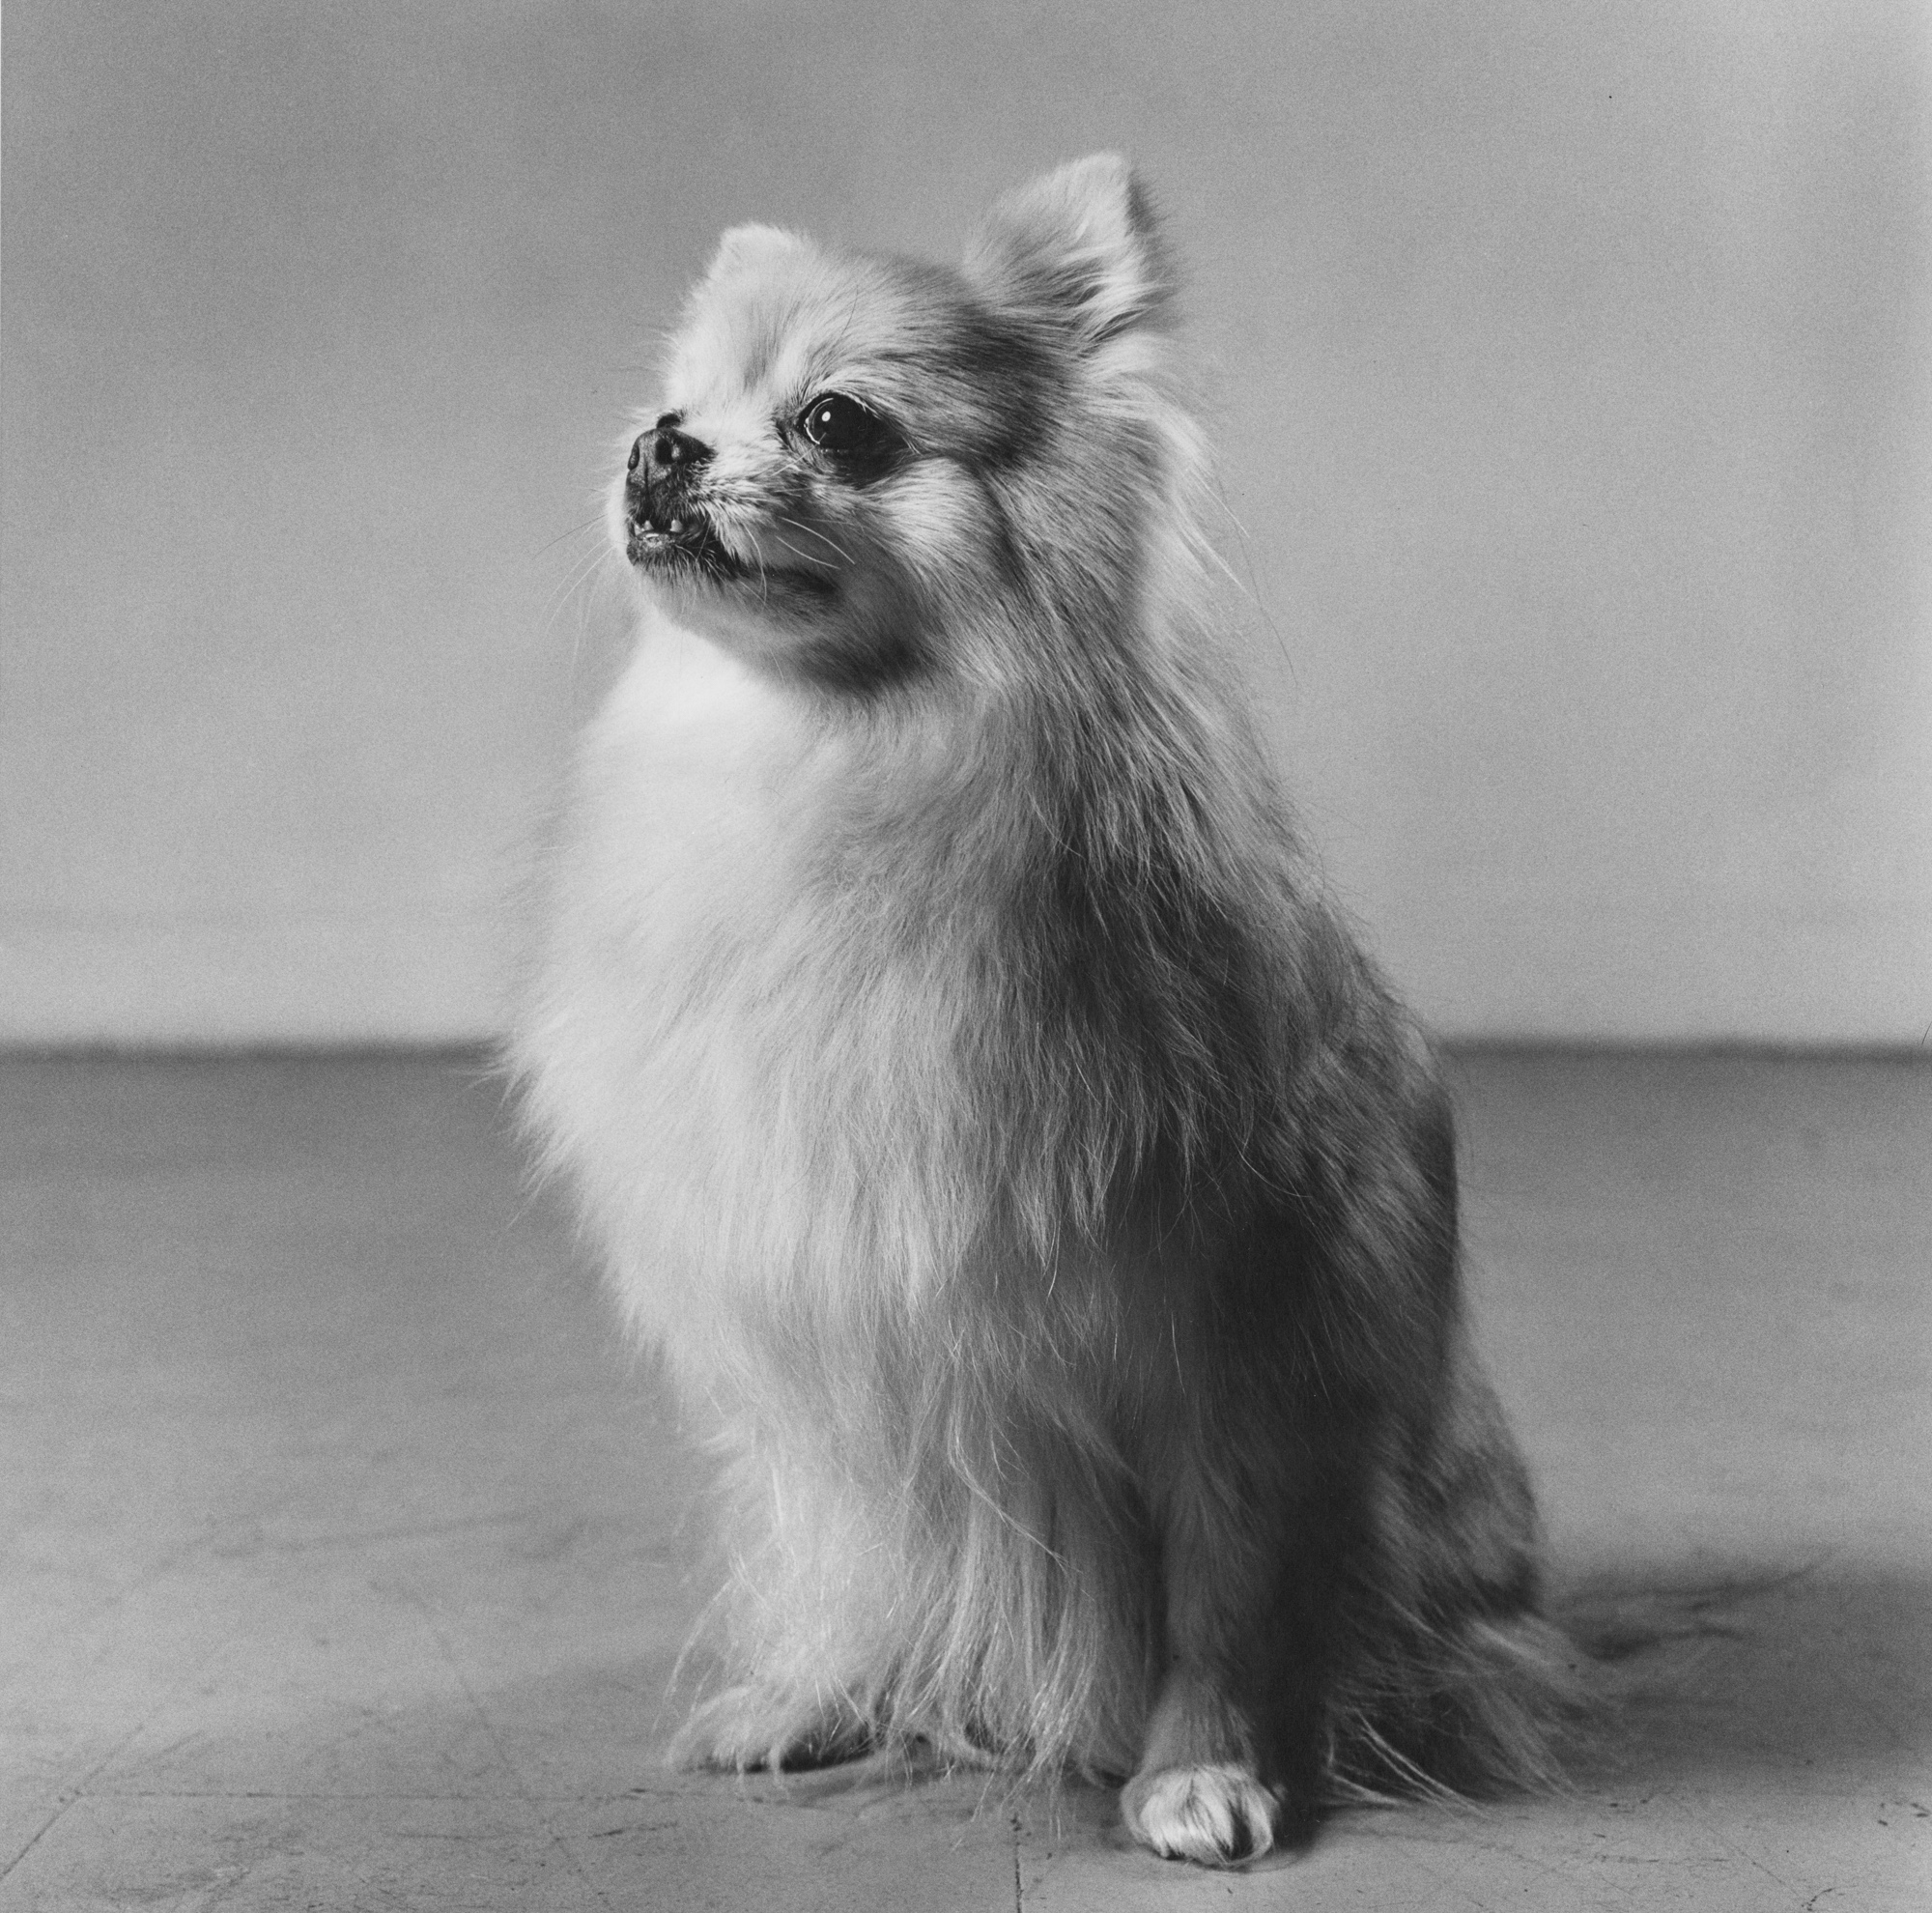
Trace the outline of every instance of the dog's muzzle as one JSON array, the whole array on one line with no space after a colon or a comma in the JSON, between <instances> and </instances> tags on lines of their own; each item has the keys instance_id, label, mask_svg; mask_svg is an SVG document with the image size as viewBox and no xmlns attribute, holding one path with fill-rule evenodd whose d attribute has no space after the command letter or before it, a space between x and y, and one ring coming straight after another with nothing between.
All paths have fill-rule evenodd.
<instances>
[{"instance_id":1,"label":"dog's muzzle","mask_svg":"<svg viewBox=\"0 0 1932 1913\"><path fill-rule=\"evenodd\" d=\"M642 565L686 560L717 574L735 569L735 562L718 540L696 495L701 483L702 471L712 458L712 448L677 427L668 414L635 442L628 460L624 491L626 555L633 563Z\"/></svg>"}]
</instances>

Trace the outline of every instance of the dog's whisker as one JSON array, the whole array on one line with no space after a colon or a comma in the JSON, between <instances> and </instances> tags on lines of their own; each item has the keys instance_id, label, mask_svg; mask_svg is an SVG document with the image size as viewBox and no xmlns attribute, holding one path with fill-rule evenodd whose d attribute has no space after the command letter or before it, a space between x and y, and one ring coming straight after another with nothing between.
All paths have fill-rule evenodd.
<instances>
[{"instance_id":1,"label":"dog's whisker","mask_svg":"<svg viewBox=\"0 0 1932 1913\"><path fill-rule=\"evenodd\" d=\"M786 514L774 513L774 522L814 539L823 544L844 562L850 564L854 562L852 556L826 533Z\"/></svg>"}]
</instances>

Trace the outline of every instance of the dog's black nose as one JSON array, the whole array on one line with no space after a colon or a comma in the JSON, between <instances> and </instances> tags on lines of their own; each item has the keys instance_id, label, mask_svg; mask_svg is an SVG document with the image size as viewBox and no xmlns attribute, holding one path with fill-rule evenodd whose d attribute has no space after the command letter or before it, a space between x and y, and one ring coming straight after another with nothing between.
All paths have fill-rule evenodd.
<instances>
[{"instance_id":1,"label":"dog's black nose","mask_svg":"<svg viewBox=\"0 0 1932 1913\"><path fill-rule=\"evenodd\" d=\"M638 438L631 450L627 468L631 477L640 483L647 474L667 475L674 471L688 471L707 462L712 454L711 446L661 419L658 424Z\"/></svg>"}]
</instances>

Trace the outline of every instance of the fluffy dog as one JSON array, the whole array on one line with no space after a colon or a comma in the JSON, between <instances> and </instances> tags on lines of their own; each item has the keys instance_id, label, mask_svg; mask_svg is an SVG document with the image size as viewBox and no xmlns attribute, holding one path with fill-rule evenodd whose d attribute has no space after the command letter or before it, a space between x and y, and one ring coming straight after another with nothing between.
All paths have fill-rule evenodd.
<instances>
[{"instance_id":1,"label":"fluffy dog","mask_svg":"<svg viewBox=\"0 0 1932 1913\"><path fill-rule=\"evenodd\" d=\"M1451 1117L1425 1045L1318 889L1216 645L1200 430L1185 396L1168 256L1127 165L1102 156L1055 171L996 206L958 270L830 251L770 227L731 230L696 293L611 501L612 532L638 583L639 647L582 750L542 959L516 1042L533 1130L575 1185L629 1321L717 1431L729 1574L711 1619L724 1679L680 1735L678 1758L731 1768L788 1766L917 1740L950 1759L1124 1779L1124 1822L1155 1852L1224 1864L1304 1839L1336 1795L1542 1776L1561 1642L1539 1616L1534 1508L1521 1465L1463 1339Z\"/></svg>"}]
</instances>

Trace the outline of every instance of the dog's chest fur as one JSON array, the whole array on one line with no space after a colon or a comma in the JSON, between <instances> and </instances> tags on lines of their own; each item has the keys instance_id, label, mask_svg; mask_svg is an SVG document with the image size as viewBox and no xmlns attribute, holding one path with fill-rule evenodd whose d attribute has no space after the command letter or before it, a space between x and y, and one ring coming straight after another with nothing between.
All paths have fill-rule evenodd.
<instances>
[{"instance_id":1,"label":"dog's chest fur","mask_svg":"<svg viewBox=\"0 0 1932 1913\"><path fill-rule=\"evenodd\" d=\"M897 854L878 855L880 809L919 807L904 754L883 768L857 735L703 641L663 623L651 633L588 735L565 843L551 937L524 1045L543 1124L616 1238L636 1246L617 1288L637 1323L694 1358L724 1329L719 1302L747 1291L817 1289L831 1301L856 1282L918 1286L935 1280L970 1221L937 1185L955 1180L961 1110L947 1091L957 1029L972 991L960 952L907 909L905 864L923 853L902 832ZM870 852L858 869L838 846L864 841Z\"/></svg>"}]
</instances>

